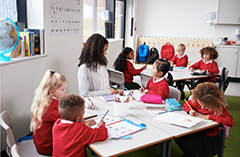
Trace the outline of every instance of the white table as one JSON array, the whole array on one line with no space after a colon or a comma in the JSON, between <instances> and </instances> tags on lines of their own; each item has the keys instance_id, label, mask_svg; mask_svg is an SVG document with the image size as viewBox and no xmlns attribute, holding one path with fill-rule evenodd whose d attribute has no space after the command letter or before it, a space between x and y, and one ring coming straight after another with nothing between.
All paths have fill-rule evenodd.
<instances>
[{"instance_id":1,"label":"white table","mask_svg":"<svg viewBox=\"0 0 240 157\"><path fill-rule=\"evenodd\" d=\"M101 142L97 142L89 145L89 148L99 155L100 156L118 156L127 153L156 144L162 143L162 151L160 156L167 156L167 154L171 154L166 150L168 144L169 146L171 141L173 137L171 134L164 131L147 122L132 116L129 114L124 118L126 118L138 124L142 123L146 123L146 128L138 132L131 135L132 137L131 139L117 140L108 140ZM86 112L88 112L88 114L101 114L105 113L109 108L109 113L114 114L115 114L115 110L112 104L107 103L103 101L99 98L90 98L96 105L97 109L95 110L87 110L86 108Z\"/></svg>"},{"instance_id":2,"label":"white table","mask_svg":"<svg viewBox=\"0 0 240 157\"><path fill-rule=\"evenodd\" d=\"M148 104L142 102L134 101L136 100L132 101L130 105L130 109L128 110L128 114L145 123L147 123L158 128L160 130L161 130L170 134L175 138L176 138L190 134L196 132L210 128L219 125L219 123L208 120L204 120L201 122L190 128L186 128L168 124L158 121L152 119L156 117L159 115L155 115L143 110L144 107L148 105ZM171 148L171 142L168 142L165 149L167 150L167 156L170 156ZM181 114L186 114L185 111L175 111L173 112L177 112ZM108 102L107 104L113 107L114 107L114 103L112 102ZM223 150L222 148L222 152L223 154Z\"/></svg>"},{"instance_id":3,"label":"white table","mask_svg":"<svg viewBox=\"0 0 240 157\"><path fill-rule=\"evenodd\" d=\"M173 71L168 71L172 74L173 78L173 81L178 81L191 80L192 86L192 88L195 88L195 79L206 78L211 77L208 75L192 75L191 72L187 67L180 69L173 67ZM148 69L143 70L141 73L146 75L150 77L152 77L151 72L152 65L148 65L147 68Z\"/></svg>"}]
</instances>

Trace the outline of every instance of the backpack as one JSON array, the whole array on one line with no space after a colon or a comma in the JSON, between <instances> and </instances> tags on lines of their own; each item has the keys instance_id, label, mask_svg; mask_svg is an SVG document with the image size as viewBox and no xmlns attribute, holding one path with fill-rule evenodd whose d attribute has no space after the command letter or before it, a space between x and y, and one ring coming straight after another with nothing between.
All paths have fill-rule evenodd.
<instances>
[{"instance_id":1,"label":"backpack","mask_svg":"<svg viewBox=\"0 0 240 157\"><path fill-rule=\"evenodd\" d=\"M159 59L159 54L157 48L153 47L149 50L148 58L148 62L146 63L151 63L152 65L155 61L155 60Z\"/></svg>"},{"instance_id":2,"label":"backpack","mask_svg":"<svg viewBox=\"0 0 240 157\"><path fill-rule=\"evenodd\" d=\"M171 60L174 56L175 53L174 48L168 41L166 44L162 46L161 51L161 57L162 59L167 58L169 60Z\"/></svg>"},{"instance_id":3,"label":"backpack","mask_svg":"<svg viewBox=\"0 0 240 157\"><path fill-rule=\"evenodd\" d=\"M145 41L144 44L140 45L138 49L138 54L137 58L138 62L142 62L146 63L147 61L149 51L149 47L145 44Z\"/></svg>"}]
</instances>

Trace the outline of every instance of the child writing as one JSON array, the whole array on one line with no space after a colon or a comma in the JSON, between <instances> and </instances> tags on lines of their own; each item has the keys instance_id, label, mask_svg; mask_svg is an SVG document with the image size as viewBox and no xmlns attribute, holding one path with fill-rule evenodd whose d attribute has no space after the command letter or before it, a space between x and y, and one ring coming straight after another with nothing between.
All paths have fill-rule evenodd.
<instances>
[{"instance_id":1,"label":"child writing","mask_svg":"<svg viewBox=\"0 0 240 157\"><path fill-rule=\"evenodd\" d=\"M185 53L186 47L184 44L181 43L176 46L176 50L177 54L174 56L170 62L173 65L181 67L187 67L188 61L188 57ZM183 88L183 81L176 81L177 88L181 91L181 98L182 100L185 96L185 94L182 88Z\"/></svg>"},{"instance_id":2,"label":"child writing","mask_svg":"<svg viewBox=\"0 0 240 157\"><path fill-rule=\"evenodd\" d=\"M66 91L67 82L65 76L52 70L47 70L39 86L35 91L35 95L31 108L31 120L30 127L33 132L33 140L36 148L39 154L47 155L51 156L52 152L52 127L55 121L60 117L58 111L58 107L59 99L63 96L65 95Z\"/></svg>"},{"instance_id":3,"label":"child writing","mask_svg":"<svg viewBox=\"0 0 240 157\"><path fill-rule=\"evenodd\" d=\"M205 82L199 84L196 88L192 90L192 100L189 100L188 103L192 109L185 103L183 106L185 111L192 116L196 116L203 119L208 120L212 120L219 123L232 127L234 126L233 117L229 113L225 107L226 105L223 93L216 84L209 82ZM184 153L184 156L188 156L211 157L218 153L221 149L221 139L219 134L220 130L220 126L218 126L208 129L178 138L175 139L176 142L181 149ZM199 112L201 114L198 116Z\"/></svg>"},{"instance_id":4,"label":"child writing","mask_svg":"<svg viewBox=\"0 0 240 157\"><path fill-rule=\"evenodd\" d=\"M141 73L147 67L145 64L142 68L138 69L135 69L133 65L129 60L132 60L134 57L133 50L129 47L124 47L122 51L118 56L114 63L115 70L116 70L120 71L124 73L124 77L125 81L124 85L128 90L131 89L139 89L140 87L140 85L134 82L133 81L133 76L135 76Z\"/></svg>"},{"instance_id":5,"label":"child writing","mask_svg":"<svg viewBox=\"0 0 240 157\"><path fill-rule=\"evenodd\" d=\"M55 123L53 127L53 157L64 157L69 156L80 157L87 156L85 145L88 145L97 141L103 141L108 138L108 134L107 129L105 126L105 122L101 121L97 124L99 127L93 129L89 126L95 123L93 123L87 126L83 123L84 121L83 114L84 116L85 110L84 99L77 95L71 94L63 96L60 100L59 105L59 113L61 117Z\"/></svg>"},{"instance_id":6,"label":"child writing","mask_svg":"<svg viewBox=\"0 0 240 157\"><path fill-rule=\"evenodd\" d=\"M218 57L218 53L214 48L210 47L205 47L200 50L201 57L204 58L189 67L189 70L192 71L199 69L201 71L199 72L203 72L206 71L207 73L214 74L218 74L219 72L219 70L217 64L214 60L215 59ZM205 82L216 82L216 77L212 76L212 77L206 78L202 78L196 83Z\"/></svg>"},{"instance_id":7,"label":"child writing","mask_svg":"<svg viewBox=\"0 0 240 157\"><path fill-rule=\"evenodd\" d=\"M162 59L159 59L154 62L153 67L151 70L152 78L150 78L146 86L146 88L142 87L139 89L142 93L146 94L150 94L157 95L161 96L163 100L166 100L169 94L169 85L164 76L169 70L170 66L170 64L169 62Z\"/></svg>"},{"instance_id":8,"label":"child writing","mask_svg":"<svg viewBox=\"0 0 240 157\"><path fill-rule=\"evenodd\" d=\"M185 53L186 47L184 44L181 43L176 46L176 50L177 54L171 59L170 63L176 66L185 67L187 66L188 62L188 57Z\"/></svg>"}]
</instances>

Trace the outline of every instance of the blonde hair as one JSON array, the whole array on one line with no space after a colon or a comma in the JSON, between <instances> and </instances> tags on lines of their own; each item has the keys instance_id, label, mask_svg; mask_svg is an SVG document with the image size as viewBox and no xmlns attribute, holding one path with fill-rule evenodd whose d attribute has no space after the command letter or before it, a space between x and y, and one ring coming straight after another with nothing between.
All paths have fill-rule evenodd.
<instances>
[{"instance_id":1,"label":"blonde hair","mask_svg":"<svg viewBox=\"0 0 240 157\"><path fill-rule=\"evenodd\" d=\"M35 134L35 130L41 126L42 122L42 117L45 113L47 111L48 107L52 101L52 96L49 92L51 91L49 90L55 91L60 87L61 87L64 82L66 82L66 77L61 74L54 72L56 71L51 70L47 70L38 88L36 88L35 93L35 94L31 107L31 119L30 128Z\"/></svg>"},{"instance_id":2,"label":"blonde hair","mask_svg":"<svg viewBox=\"0 0 240 157\"><path fill-rule=\"evenodd\" d=\"M186 47L183 43L179 43L176 47L176 49L177 51L182 50L184 50L185 52Z\"/></svg>"}]
</instances>

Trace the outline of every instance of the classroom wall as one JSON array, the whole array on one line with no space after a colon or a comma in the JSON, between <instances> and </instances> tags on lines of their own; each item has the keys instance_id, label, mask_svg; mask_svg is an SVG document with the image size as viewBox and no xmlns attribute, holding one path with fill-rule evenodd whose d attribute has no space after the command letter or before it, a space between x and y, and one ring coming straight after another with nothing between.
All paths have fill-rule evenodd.
<instances>
[{"instance_id":1,"label":"classroom wall","mask_svg":"<svg viewBox=\"0 0 240 157\"><path fill-rule=\"evenodd\" d=\"M209 38L213 39L213 42L216 43L217 38L221 36L228 36L230 40L234 40L234 33L236 28L240 26L236 25L211 25L206 22L207 13L219 10L218 9L218 0L203 0L199 1L185 0L167 0L169 1L161 0L132 0L127 2L127 15L132 15L132 11L133 9L134 20L134 24L136 24L136 30L134 30L134 36L132 37L130 36L131 20L130 16L127 16L126 21L126 30L125 37L126 35L125 46L135 47L135 43L136 35L148 36L152 36L154 37L159 36L176 37L199 38ZM200 57L198 51L200 49L187 49L186 52L190 51L190 60L196 60ZM132 8L132 4L134 5Z\"/></svg>"}]
</instances>

